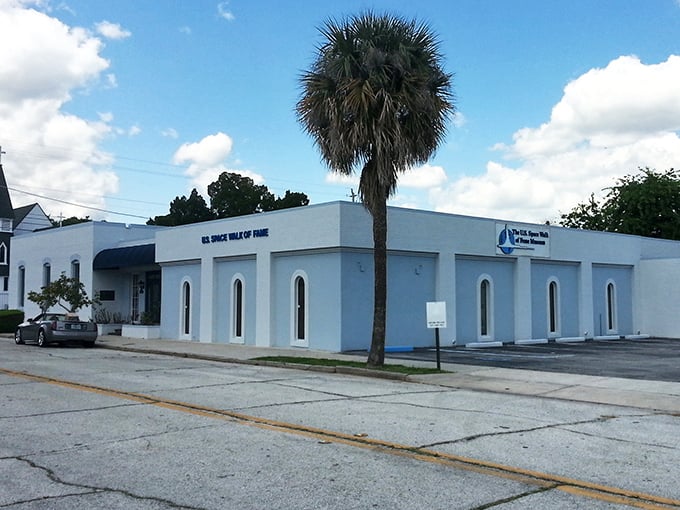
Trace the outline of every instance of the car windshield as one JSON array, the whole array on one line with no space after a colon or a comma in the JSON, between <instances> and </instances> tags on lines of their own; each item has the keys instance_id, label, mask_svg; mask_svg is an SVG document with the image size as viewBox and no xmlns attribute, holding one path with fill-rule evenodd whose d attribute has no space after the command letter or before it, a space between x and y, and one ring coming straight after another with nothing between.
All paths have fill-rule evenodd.
<instances>
[{"instance_id":1,"label":"car windshield","mask_svg":"<svg viewBox=\"0 0 680 510\"><path fill-rule=\"evenodd\" d=\"M39 321L43 320L50 321L61 321L65 320L65 314L61 313L45 313L47 314L42 314L35 318L35 321Z\"/></svg>"}]
</instances>

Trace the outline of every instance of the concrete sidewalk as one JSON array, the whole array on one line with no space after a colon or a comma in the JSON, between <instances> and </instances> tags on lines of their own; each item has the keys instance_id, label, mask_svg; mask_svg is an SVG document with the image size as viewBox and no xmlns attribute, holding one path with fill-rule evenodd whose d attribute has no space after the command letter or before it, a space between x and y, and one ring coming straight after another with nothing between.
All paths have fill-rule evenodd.
<instances>
[{"instance_id":1,"label":"concrete sidewalk","mask_svg":"<svg viewBox=\"0 0 680 510\"><path fill-rule=\"evenodd\" d=\"M485 391L633 407L671 413L680 413L680 383L636 380L621 378L603 377L455 364L442 364L443 374L405 376L400 374L342 367L312 367L296 364L274 364L297 369L332 371L340 373L398 379L469 390ZM310 357L363 361L358 356L303 349L292 349L256 347L233 344L223 344L165 340L151 340L114 336L102 336L97 339L98 347L135 352L169 355L225 362L274 365L253 359L265 356L287 356ZM390 360L389 353L385 356L387 363L434 367L432 363L399 359Z\"/></svg>"}]
</instances>

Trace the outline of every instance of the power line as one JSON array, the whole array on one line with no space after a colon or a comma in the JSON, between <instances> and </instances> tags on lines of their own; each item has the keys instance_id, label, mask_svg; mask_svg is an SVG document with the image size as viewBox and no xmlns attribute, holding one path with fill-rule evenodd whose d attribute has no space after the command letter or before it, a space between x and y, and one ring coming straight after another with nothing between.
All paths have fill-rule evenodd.
<instances>
[{"instance_id":1,"label":"power line","mask_svg":"<svg viewBox=\"0 0 680 510\"><path fill-rule=\"evenodd\" d=\"M87 206L80 204L59 199L47 197L39 194L29 192L8 186L7 189L10 190L28 195L37 197L43 199L78 207L89 210L91 210L113 214L121 216L132 217L144 219L148 219L148 216L143 216L126 213L123 213L95 207Z\"/></svg>"}]
</instances>

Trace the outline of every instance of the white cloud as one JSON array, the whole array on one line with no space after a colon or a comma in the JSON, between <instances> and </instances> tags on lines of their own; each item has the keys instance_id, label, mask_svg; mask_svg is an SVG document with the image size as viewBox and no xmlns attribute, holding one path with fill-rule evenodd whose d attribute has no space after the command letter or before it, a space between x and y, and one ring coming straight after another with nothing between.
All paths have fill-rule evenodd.
<instances>
[{"instance_id":1,"label":"white cloud","mask_svg":"<svg viewBox=\"0 0 680 510\"><path fill-rule=\"evenodd\" d=\"M443 185L448 180L443 167L426 164L420 167L409 169L400 175L398 183L399 188L415 188L424 189ZM360 173L355 173L350 175L346 175L336 172L328 171L325 177L325 182L332 184L337 184L347 186L358 186L360 177Z\"/></svg>"},{"instance_id":2,"label":"white cloud","mask_svg":"<svg viewBox=\"0 0 680 510\"><path fill-rule=\"evenodd\" d=\"M230 137L222 132L218 132L217 134L205 136L201 141L193 143L185 143L177 150L173 158L176 164L181 164L187 162L191 162L202 167L207 167L214 166L224 161L231 151L233 143Z\"/></svg>"},{"instance_id":3,"label":"white cloud","mask_svg":"<svg viewBox=\"0 0 680 510\"><path fill-rule=\"evenodd\" d=\"M356 173L349 175L342 174L338 172L328 171L325 177L325 182L332 184L349 185L358 186L359 182L359 174Z\"/></svg>"},{"instance_id":4,"label":"white cloud","mask_svg":"<svg viewBox=\"0 0 680 510\"><path fill-rule=\"evenodd\" d=\"M182 33L186 35L191 35L192 33L192 29L188 26L183 26L179 28L180 33Z\"/></svg>"},{"instance_id":5,"label":"white cloud","mask_svg":"<svg viewBox=\"0 0 680 510\"><path fill-rule=\"evenodd\" d=\"M229 1L221 2L217 5L218 15L222 18L228 21L232 21L236 18L229 9Z\"/></svg>"},{"instance_id":6,"label":"white cloud","mask_svg":"<svg viewBox=\"0 0 680 510\"><path fill-rule=\"evenodd\" d=\"M599 193L602 189L615 183L617 178L636 172L638 167L665 169L678 165L680 158L680 86L680 56L670 56L664 63L644 64L634 56L623 56L612 61L604 68L592 69L568 84L560 101L554 107L549 121L536 128L523 128L514 133L512 145L497 144L494 149L501 151L508 161L517 161L516 168L490 160L483 176L465 177L430 192L430 201L436 210L536 222L555 219L578 203L586 200L591 192Z\"/></svg>"},{"instance_id":7,"label":"white cloud","mask_svg":"<svg viewBox=\"0 0 680 510\"><path fill-rule=\"evenodd\" d=\"M456 111L453 117L452 122L455 128L460 128L464 126L467 122L467 119L462 112L458 111Z\"/></svg>"},{"instance_id":8,"label":"white cloud","mask_svg":"<svg viewBox=\"0 0 680 510\"><path fill-rule=\"evenodd\" d=\"M412 188L430 188L443 185L448 180L444 169L440 166L434 166L427 164L420 167L409 169L399 177L399 181L398 182L399 188L405 187Z\"/></svg>"},{"instance_id":9,"label":"white cloud","mask_svg":"<svg viewBox=\"0 0 680 510\"><path fill-rule=\"evenodd\" d=\"M193 186L203 195L207 197L207 186L218 178L221 173L226 172L238 173L251 178L257 184L264 184L264 178L260 175L248 170L239 170L229 169L224 162L231 152L233 144L232 139L221 131L213 135L208 135L198 142L182 144L173 157L174 164L190 164L185 172L191 178Z\"/></svg>"},{"instance_id":10,"label":"white cloud","mask_svg":"<svg viewBox=\"0 0 680 510\"><path fill-rule=\"evenodd\" d=\"M140 134L142 130L141 129L137 124L135 124L128 129L128 136L132 137Z\"/></svg>"},{"instance_id":11,"label":"white cloud","mask_svg":"<svg viewBox=\"0 0 680 510\"><path fill-rule=\"evenodd\" d=\"M113 121L114 117L112 112L99 112L98 115L101 121L105 123L110 123Z\"/></svg>"},{"instance_id":12,"label":"white cloud","mask_svg":"<svg viewBox=\"0 0 680 510\"><path fill-rule=\"evenodd\" d=\"M105 78L109 88L115 88L118 86L117 81L116 75L112 73L108 73Z\"/></svg>"},{"instance_id":13,"label":"white cloud","mask_svg":"<svg viewBox=\"0 0 680 510\"><path fill-rule=\"evenodd\" d=\"M95 26L97 33L108 39L117 40L128 38L132 35L130 31L123 29L119 24L106 21L101 21L103 22L96 23Z\"/></svg>"},{"instance_id":14,"label":"white cloud","mask_svg":"<svg viewBox=\"0 0 680 510\"><path fill-rule=\"evenodd\" d=\"M70 99L73 92L95 83L109 66L109 62L100 55L102 43L85 29L68 26L44 13L25 7L29 3L4 1L0 14L0 47L12 48L12 52L5 52L0 70L0 119L0 139L7 154L2 161L9 186L26 191L104 209L104 195L115 193L118 188L118 177L104 168L111 163L111 157L99 148L99 142L112 131L105 114L97 120L91 121L66 113L62 109ZM49 214L101 217L96 212L46 200L38 199ZM15 206L34 202L37 198L13 192L11 197Z\"/></svg>"},{"instance_id":15,"label":"white cloud","mask_svg":"<svg viewBox=\"0 0 680 510\"><path fill-rule=\"evenodd\" d=\"M163 137L173 138L171 139L177 139L179 135L177 131L173 128L168 128L160 132Z\"/></svg>"}]
</instances>

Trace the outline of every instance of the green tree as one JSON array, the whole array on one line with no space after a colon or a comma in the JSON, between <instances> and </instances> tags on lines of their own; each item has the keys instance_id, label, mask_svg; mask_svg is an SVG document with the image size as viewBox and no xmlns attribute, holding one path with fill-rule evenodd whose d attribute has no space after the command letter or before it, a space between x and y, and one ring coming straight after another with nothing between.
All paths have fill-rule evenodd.
<instances>
[{"instance_id":1,"label":"green tree","mask_svg":"<svg viewBox=\"0 0 680 510\"><path fill-rule=\"evenodd\" d=\"M194 187L189 197L184 196L175 198L170 204L168 215L158 216L148 220L147 224L151 225L168 226L175 226L200 222L216 219L203 198Z\"/></svg>"},{"instance_id":2,"label":"green tree","mask_svg":"<svg viewBox=\"0 0 680 510\"><path fill-rule=\"evenodd\" d=\"M308 205L310 200L304 193L287 190L284 197L277 197L264 185L257 185L251 178L235 173L223 172L216 180L208 186L208 192L210 199L210 207L194 187L189 197L176 197L170 204L169 214L154 217L147 221L147 225L175 226L255 213Z\"/></svg>"},{"instance_id":3,"label":"green tree","mask_svg":"<svg viewBox=\"0 0 680 510\"><path fill-rule=\"evenodd\" d=\"M328 20L320 30L323 40L312 66L300 76L303 92L296 106L297 116L305 131L312 136L325 163L335 172L349 175L360 169L359 196L373 218L374 262L374 310L371 346L367 362L370 367L384 364L387 292L387 200L396 190L399 174L411 167L427 162L445 137L447 120L454 110L450 75L444 72L437 38L427 25L389 14L377 15L370 11L343 21Z\"/></svg>"},{"instance_id":4,"label":"green tree","mask_svg":"<svg viewBox=\"0 0 680 510\"><path fill-rule=\"evenodd\" d=\"M40 292L32 291L28 293L27 298L38 305L43 313L47 312L52 306L58 305L68 312L77 312L80 308L94 304L96 301L88 298L85 288L83 283L76 278L68 278L63 272L58 279L53 281L42 287Z\"/></svg>"},{"instance_id":5,"label":"green tree","mask_svg":"<svg viewBox=\"0 0 680 510\"><path fill-rule=\"evenodd\" d=\"M265 185L257 185L251 178L237 173L223 172L216 181L208 185L208 194L210 198L210 207L216 218L223 218L245 215L273 209L275 198Z\"/></svg>"},{"instance_id":6,"label":"green tree","mask_svg":"<svg viewBox=\"0 0 680 510\"><path fill-rule=\"evenodd\" d=\"M601 203L598 203L592 194L589 203L577 205L571 212L561 215L561 224L567 227L609 231L658 238L680 240L680 173L672 168L662 172L640 167L637 175L628 175L618 180L616 185L610 188Z\"/></svg>"},{"instance_id":7,"label":"green tree","mask_svg":"<svg viewBox=\"0 0 680 510\"><path fill-rule=\"evenodd\" d=\"M607 230L605 222L604 212L601 205L595 198L594 193L591 193L588 202L579 204L568 213L561 215L561 225L569 227L590 230Z\"/></svg>"},{"instance_id":8,"label":"green tree","mask_svg":"<svg viewBox=\"0 0 680 510\"><path fill-rule=\"evenodd\" d=\"M84 218L80 218L73 216L72 217L64 218L56 220L50 217L49 216L50 221L54 227L59 227L73 225L92 221L88 215Z\"/></svg>"},{"instance_id":9,"label":"green tree","mask_svg":"<svg viewBox=\"0 0 680 510\"><path fill-rule=\"evenodd\" d=\"M309 199L305 193L297 192L292 192L288 189L283 197L277 197L273 205L273 210L277 210L296 207L305 206L309 204Z\"/></svg>"}]
</instances>

